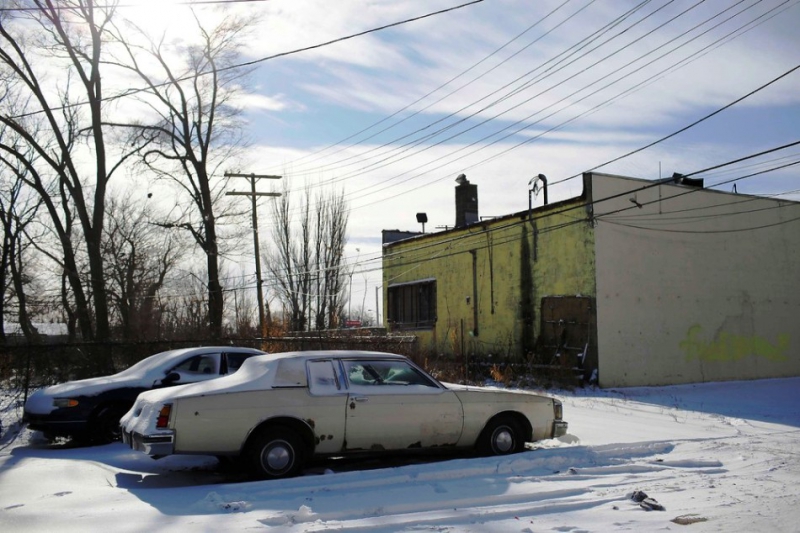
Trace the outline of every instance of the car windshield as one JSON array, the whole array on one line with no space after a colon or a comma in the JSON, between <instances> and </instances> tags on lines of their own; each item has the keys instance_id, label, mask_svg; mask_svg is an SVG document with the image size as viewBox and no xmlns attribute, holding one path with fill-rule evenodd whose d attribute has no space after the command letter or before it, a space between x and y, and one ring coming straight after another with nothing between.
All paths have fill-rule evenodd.
<instances>
[{"instance_id":1,"label":"car windshield","mask_svg":"<svg viewBox=\"0 0 800 533\"><path fill-rule=\"evenodd\" d=\"M177 358L179 354L187 350L170 350L153 355L142 360L130 367L118 373L117 376L122 377L141 377L153 371L157 371L170 362Z\"/></svg>"}]
</instances>

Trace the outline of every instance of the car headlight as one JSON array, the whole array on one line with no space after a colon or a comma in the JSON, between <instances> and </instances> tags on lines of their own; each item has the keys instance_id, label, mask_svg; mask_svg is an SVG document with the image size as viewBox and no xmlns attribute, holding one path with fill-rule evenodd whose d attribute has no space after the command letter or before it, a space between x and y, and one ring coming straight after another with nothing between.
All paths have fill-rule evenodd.
<instances>
[{"instance_id":1,"label":"car headlight","mask_svg":"<svg viewBox=\"0 0 800 533\"><path fill-rule=\"evenodd\" d=\"M553 402L554 412L554 416L555 420L561 420L563 417L563 406L560 400L554 400Z\"/></svg>"},{"instance_id":2,"label":"car headlight","mask_svg":"<svg viewBox=\"0 0 800 533\"><path fill-rule=\"evenodd\" d=\"M77 399L69 398L53 398L53 405L58 408L63 408L74 407L78 405L79 403Z\"/></svg>"}]
</instances>

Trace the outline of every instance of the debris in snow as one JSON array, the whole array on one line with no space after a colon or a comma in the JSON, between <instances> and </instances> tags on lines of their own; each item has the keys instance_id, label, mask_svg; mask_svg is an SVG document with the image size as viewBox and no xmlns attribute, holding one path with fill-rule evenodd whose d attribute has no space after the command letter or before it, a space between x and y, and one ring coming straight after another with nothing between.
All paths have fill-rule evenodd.
<instances>
[{"instance_id":1,"label":"debris in snow","mask_svg":"<svg viewBox=\"0 0 800 533\"><path fill-rule=\"evenodd\" d=\"M665 511L665 507L657 502L654 498L647 498L640 503L640 507L648 511L652 510Z\"/></svg>"},{"instance_id":2,"label":"debris in snow","mask_svg":"<svg viewBox=\"0 0 800 533\"><path fill-rule=\"evenodd\" d=\"M705 522L709 519L703 517L696 514L688 514L679 516L671 520L674 523L681 525L690 525L696 523Z\"/></svg>"},{"instance_id":3,"label":"debris in snow","mask_svg":"<svg viewBox=\"0 0 800 533\"><path fill-rule=\"evenodd\" d=\"M244 512L250 510L251 504L245 501L225 501L221 495L215 492L211 492L200 502L195 506L197 507L210 510L219 510L229 512Z\"/></svg>"},{"instance_id":4,"label":"debris in snow","mask_svg":"<svg viewBox=\"0 0 800 533\"><path fill-rule=\"evenodd\" d=\"M648 511L654 510L665 511L664 506L660 504L654 499L650 497L643 491L634 491L630 497L633 501L639 503L642 508Z\"/></svg>"},{"instance_id":5,"label":"debris in snow","mask_svg":"<svg viewBox=\"0 0 800 533\"><path fill-rule=\"evenodd\" d=\"M306 505L301 505L298 510L298 511L292 518L292 523L302 522L307 522L312 521L315 517L316 513L312 509L312 508Z\"/></svg>"}]
</instances>

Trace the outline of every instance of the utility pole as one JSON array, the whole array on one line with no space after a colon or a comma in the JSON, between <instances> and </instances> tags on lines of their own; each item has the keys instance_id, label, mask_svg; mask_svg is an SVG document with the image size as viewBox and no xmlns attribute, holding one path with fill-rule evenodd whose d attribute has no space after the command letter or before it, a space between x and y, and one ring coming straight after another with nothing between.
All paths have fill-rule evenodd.
<instances>
[{"instance_id":1,"label":"utility pole","mask_svg":"<svg viewBox=\"0 0 800 533\"><path fill-rule=\"evenodd\" d=\"M382 286L376 286L375 291L375 298L376 320L376 327L381 327L382 325L380 321L379 295L379 291L381 287Z\"/></svg>"},{"instance_id":2,"label":"utility pole","mask_svg":"<svg viewBox=\"0 0 800 533\"><path fill-rule=\"evenodd\" d=\"M227 192L226 195L237 196L250 196L252 204L252 223L254 243L257 297L257 302L259 314L259 320L261 339L266 336L265 312L262 287L263 283L261 272L260 251L258 229L257 202L257 197L262 196L274 197L281 196L281 193L256 192L256 179L281 179L283 176L275 175L240 174L225 172L224 177L250 178L251 192L239 192L235 191Z\"/></svg>"}]
</instances>

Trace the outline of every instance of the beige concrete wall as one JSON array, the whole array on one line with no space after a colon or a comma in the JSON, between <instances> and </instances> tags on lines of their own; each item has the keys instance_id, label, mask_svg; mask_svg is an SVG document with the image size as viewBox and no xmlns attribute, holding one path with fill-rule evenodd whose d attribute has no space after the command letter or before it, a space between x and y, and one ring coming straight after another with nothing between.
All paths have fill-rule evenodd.
<instances>
[{"instance_id":1,"label":"beige concrete wall","mask_svg":"<svg viewBox=\"0 0 800 533\"><path fill-rule=\"evenodd\" d=\"M653 186L653 182L594 174L591 179L595 211L596 269L600 382L603 387L669 384L791 376L800 376L800 283L796 282L800 266L800 203L738 195L674 185Z\"/></svg>"}]
</instances>

